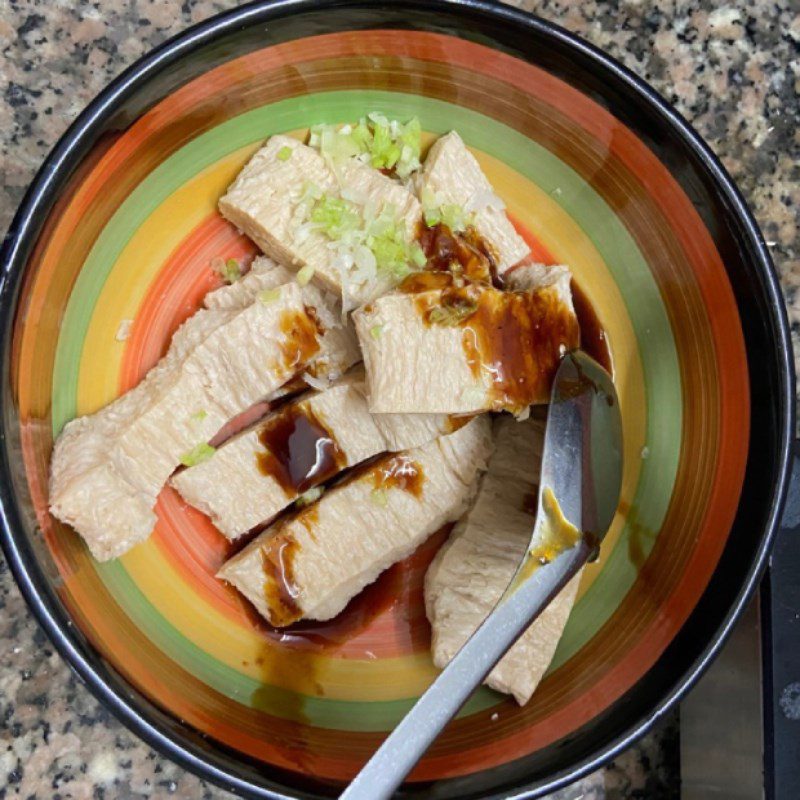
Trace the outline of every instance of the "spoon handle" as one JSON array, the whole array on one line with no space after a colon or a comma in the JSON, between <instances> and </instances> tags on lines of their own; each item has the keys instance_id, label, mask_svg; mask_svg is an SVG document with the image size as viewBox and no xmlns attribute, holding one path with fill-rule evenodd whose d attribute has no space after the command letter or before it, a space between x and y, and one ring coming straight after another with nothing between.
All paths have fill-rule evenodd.
<instances>
[{"instance_id":1,"label":"spoon handle","mask_svg":"<svg viewBox=\"0 0 800 800\"><path fill-rule=\"evenodd\" d=\"M562 553L550 563L539 568L509 596L501 601L383 743L341 796L339 800L385 800L390 797L448 722L453 718L475 689L525 630L540 614L592 555L592 549L582 538L574 547Z\"/></svg>"}]
</instances>

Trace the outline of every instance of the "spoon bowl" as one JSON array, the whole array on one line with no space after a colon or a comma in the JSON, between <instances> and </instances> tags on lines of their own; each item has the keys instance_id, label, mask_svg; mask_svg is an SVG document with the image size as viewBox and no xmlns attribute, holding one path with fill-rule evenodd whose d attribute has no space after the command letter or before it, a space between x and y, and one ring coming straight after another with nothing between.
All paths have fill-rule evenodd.
<instances>
[{"instance_id":1,"label":"spoon bowl","mask_svg":"<svg viewBox=\"0 0 800 800\"><path fill-rule=\"evenodd\" d=\"M545 432L536 518L528 547L508 588L495 607L343 793L340 800L384 800L392 794L435 739L506 652L589 560L596 558L619 501L622 478L622 422L616 390L609 374L587 354L577 351L565 355L554 378Z\"/></svg>"}]
</instances>

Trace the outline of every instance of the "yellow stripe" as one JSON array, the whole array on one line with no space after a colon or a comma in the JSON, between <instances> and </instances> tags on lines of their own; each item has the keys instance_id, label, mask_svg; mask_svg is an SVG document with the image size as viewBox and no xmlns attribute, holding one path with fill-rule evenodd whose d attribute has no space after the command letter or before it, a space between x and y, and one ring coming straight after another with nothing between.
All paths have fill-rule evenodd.
<instances>
[{"instance_id":1,"label":"yellow stripe","mask_svg":"<svg viewBox=\"0 0 800 800\"><path fill-rule=\"evenodd\" d=\"M424 653L381 660L381 669L376 671L374 661L331 657L324 654L309 656L295 650L290 650L259 635L255 630L232 624L229 618L211 605L200 602L193 588L165 557L153 539L123 555L124 567L140 589L166 619L194 644L214 658L253 678L275 686L336 700L375 701L402 699L424 690L435 673L428 654Z\"/></svg>"}]
</instances>

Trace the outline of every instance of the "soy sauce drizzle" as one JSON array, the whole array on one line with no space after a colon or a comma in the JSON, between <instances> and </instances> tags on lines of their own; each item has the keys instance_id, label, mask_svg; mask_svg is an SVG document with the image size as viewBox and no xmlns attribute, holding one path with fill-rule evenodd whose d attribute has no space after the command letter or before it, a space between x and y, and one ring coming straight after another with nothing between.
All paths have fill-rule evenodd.
<instances>
[{"instance_id":1,"label":"soy sauce drizzle","mask_svg":"<svg viewBox=\"0 0 800 800\"><path fill-rule=\"evenodd\" d=\"M446 272L422 272L409 275L399 287L400 291L416 295L416 308L427 324L461 328L464 353L475 378L488 385L489 404L492 409L517 411L543 399L548 393L563 353L578 347L580 339L579 325L573 313L549 287L530 291L501 291L485 283L460 281L458 277Z\"/></svg>"},{"instance_id":2,"label":"soy sauce drizzle","mask_svg":"<svg viewBox=\"0 0 800 800\"><path fill-rule=\"evenodd\" d=\"M573 304L580 328L580 347L604 368L613 377L613 362L607 334L600 321L592 304L587 295L573 279L571 286Z\"/></svg>"},{"instance_id":3,"label":"soy sauce drizzle","mask_svg":"<svg viewBox=\"0 0 800 800\"><path fill-rule=\"evenodd\" d=\"M333 435L305 403L289 404L267 420L258 430L258 440L265 450L256 454L258 467L262 474L272 477L284 490L288 496L296 496L329 479L347 465L347 459Z\"/></svg>"},{"instance_id":4,"label":"soy sauce drizzle","mask_svg":"<svg viewBox=\"0 0 800 800\"><path fill-rule=\"evenodd\" d=\"M418 241L427 259L425 269L440 272L448 271L462 275L467 279L492 283L498 281L498 274L496 258L492 247L478 232L473 226L468 226L464 231L454 232L444 223L439 223L431 227L424 226L419 233Z\"/></svg>"},{"instance_id":5,"label":"soy sauce drizzle","mask_svg":"<svg viewBox=\"0 0 800 800\"><path fill-rule=\"evenodd\" d=\"M264 577L263 591L270 611L270 623L276 626L281 627L302 618L302 611L298 603L299 591L294 578L294 561L299 545L290 532L284 533L280 531L267 541L261 550L262 566Z\"/></svg>"},{"instance_id":6,"label":"soy sauce drizzle","mask_svg":"<svg viewBox=\"0 0 800 800\"><path fill-rule=\"evenodd\" d=\"M372 470L372 479L375 490L382 490L394 488L398 488L411 494L416 497L420 497L425 478L422 466L407 455L400 454L390 456L376 464Z\"/></svg>"},{"instance_id":7,"label":"soy sauce drizzle","mask_svg":"<svg viewBox=\"0 0 800 800\"><path fill-rule=\"evenodd\" d=\"M295 310L287 310L282 313L279 322L280 330L283 336L279 343L283 362L282 366L287 373L294 374L314 356L320 351L319 337L323 331L317 320L315 310L310 307L306 307L303 312Z\"/></svg>"}]
</instances>

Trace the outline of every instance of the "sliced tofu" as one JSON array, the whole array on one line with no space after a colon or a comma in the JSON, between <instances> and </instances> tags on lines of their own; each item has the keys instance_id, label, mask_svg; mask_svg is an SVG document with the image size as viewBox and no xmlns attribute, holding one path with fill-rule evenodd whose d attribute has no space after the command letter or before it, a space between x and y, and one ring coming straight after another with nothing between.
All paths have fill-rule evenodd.
<instances>
[{"instance_id":1,"label":"sliced tofu","mask_svg":"<svg viewBox=\"0 0 800 800\"><path fill-rule=\"evenodd\" d=\"M319 350L319 335L315 321L306 311L300 289L294 281L279 288L271 303L255 302L243 308L200 310L176 332L168 354L137 387L96 414L70 421L55 444L51 468L50 497L51 513L80 532L98 561L116 557L149 535L156 520L152 510L159 491L182 460L201 453L206 444L227 421L274 391L302 369Z\"/></svg>"},{"instance_id":2,"label":"sliced tofu","mask_svg":"<svg viewBox=\"0 0 800 800\"><path fill-rule=\"evenodd\" d=\"M389 420L369 414L364 396L363 373L355 372L327 390L306 395L283 406L251 429L221 446L209 460L175 474L171 483L188 503L203 511L227 538L233 539L271 519L304 492L330 479L342 470L385 451L403 450L424 444L449 431L452 425L446 415L389 415Z\"/></svg>"},{"instance_id":3,"label":"sliced tofu","mask_svg":"<svg viewBox=\"0 0 800 800\"><path fill-rule=\"evenodd\" d=\"M475 491L478 477L491 451L491 423L484 417L474 420L456 432L400 454L386 456L355 473L325 494L313 505L276 523L221 568L218 576L236 586L272 625L284 626L302 618L327 620L339 613L354 596L392 564L410 555L434 531L463 513Z\"/></svg>"},{"instance_id":4,"label":"sliced tofu","mask_svg":"<svg viewBox=\"0 0 800 800\"><path fill-rule=\"evenodd\" d=\"M375 414L371 416L384 441L385 450L394 452L420 446L444 434L453 432L467 422L468 418L456 418L443 414ZM365 396L366 388L362 383L361 390Z\"/></svg>"},{"instance_id":5,"label":"sliced tofu","mask_svg":"<svg viewBox=\"0 0 800 800\"><path fill-rule=\"evenodd\" d=\"M421 207L415 196L403 185L355 159L344 162L335 172L316 150L290 137L279 135L272 137L250 160L219 203L220 212L248 236L267 254L280 263L295 270L308 266L314 268L314 279L334 293L342 295L344 289L351 307L367 301L391 288L396 280L389 275L368 284L353 284L336 264L335 248L323 232L304 227L309 186L331 196L341 197L343 190L350 202L378 213L390 206L410 241L414 238L421 215ZM291 157L282 159L278 154L290 149Z\"/></svg>"},{"instance_id":6,"label":"sliced tofu","mask_svg":"<svg viewBox=\"0 0 800 800\"><path fill-rule=\"evenodd\" d=\"M444 668L491 611L507 587L526 551L534 525L544 426L540 421L517 422L509 417L497 419L496 448L472 509L457 525L429 568L425 581L426 612L432 627L432 655L437 667ZM512 694L520 705L527 702L549 666L573 605L580 578L576 575L491 672L485 683L500 692Z\"/></svg>"},{"instance_id":7,"label":"sliced tofu","mask_svg":"<svg viewBox=\"0 0 800 800\"><path fill-rule=\"evenodd\" d=\"M340 300L323 289L309 284L301 288L304 303L307 307L313 308L323 328L319 352L309 363L307 372L314 378L332 381L342 375L352 366L361 360L361 353L351 321L342 315ZM263 292L271 290L294 279L294 273L264 255L253 260L250 270L238 280L209 293L204 300L205 307L221 309L241 308L251 303ZM266 399L274 399L282 393L280 389L276 395Z\"/></svg>"},{"instance_id":8,"label":"sliced tofu","mask_svg":"<svg viewBox=\"0 0 800 800\"><path fill-rule=\"evenodd\" d=\"M508 410L518 414L532 404L548 402L553 375L564 352L579 346L579 328L571 300L564 302L564 292L569 295L569 279L526 292L502 292L487 285L476 283L457 288L445 274L428 275L419 291L398 291L383 296L353 313L353 318L364 358L370 407L373 413L435 413L464 414L490 410ZM426 288L434 277L436 283L450 282L442 288Z\"/></svg>"},{"instance_id":9,"label":"sliced tofu","mask_svg":"<svg viewBox=\"0 0 800 800\"><path fill-rule=\"evenodd\" d=\"M369 405L372 413L470 413L489 406L488 387L482 374L475 374L464 351L462 328L442 325L428 325L420 313L415 296L392 293L354 312L353 319L361 346L367 378ZM372 335L372 330L381 332L378 337Z\"/></svg>"},{"instance_id":10,"label":"sliced tofu","mask_svg":"<svg viewBox=\"0 0 800 800\"><path fill-rule=\"evenodd\" d=\"M294 273L265 256L259 256L253 259L249 270L239 279L210 292L204 297L203 303L206 308L241 308L252 303L260 292L276 288L294 279Z\"/></svg>"},{"instance_id":11,"label":"sliced tofu","mask_svg":"<svg viewBox=\"0 0 800 800\"><path fill-rule=\"evenodd\" d=\"M437 196L441 204L455 204L474 215L474 225L480 235L491 247L496 257L498 271L501 275L530 254L530 249L509 221L502 204L472 153L468 150L460 136L454 131L439 138L430 148L418 180L418 188L420 193L426 190Z\"/></svg>"},{"instance_id":12,"label":"sliced tofu","mask_svg":"<svg viewBox=\"0 0 800 800\"><path fill-rule=\"evenodd\" d=\"M572 275L568 267L564 265L546 265L534 262L527 262L506 273L505 278L506 285L509 289L520 291L549 287L553 287L557 293L560 300L570 308L573 308L571 285Z\"/></svg>"}]
</instances>

